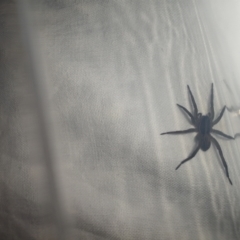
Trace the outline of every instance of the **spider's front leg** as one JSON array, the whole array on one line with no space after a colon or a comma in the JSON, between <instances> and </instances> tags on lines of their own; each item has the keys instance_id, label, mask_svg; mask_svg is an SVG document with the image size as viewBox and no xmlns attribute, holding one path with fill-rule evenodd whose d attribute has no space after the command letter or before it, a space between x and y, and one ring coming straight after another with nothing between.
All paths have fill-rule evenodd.
<instances>
[{"instance_id":1,"label":"spider's front leg","mask_svg":"<svg viewBox=\"0 0 240 240\"><path fill-rule=\"evenodd\" d=\"M226 106L224 106L219 116L212 122L212 126L216 125L221 119L224 113Z\"/></svg>"},{"instance_id":2,"label":"spider's front leg","mask_svg":"<svg viewBox=\"0 0 240 240\"><path fill-rule=\"evenodd\" d=\"M192 125L196 126L195 125L195 120L192 114L184 107L179 104L176 105L180 108L190 117Z\"/></svg>"},{"instance_id":3,"label":"spider's front leg","mask_svg":"<svg viewBox=\"0 0 240 240\"><path fill-rule=\"evenodd\" d=\"M198 111L198 109L194 98L190 88L188 84L187 86L191 99L194 109L194 118L197 119Z\"/></svg>"},{"instance_id":4,"label":"spider's front leg","mask_svg":"<svg viewBox=\"0 0 240 240\"><path fill-rule=\"evenodd\" d=\"M214 99L213 84L212 82L211 87L211 100L210 104L211 118L213 121L214 117L214 102L213 104Z\"/></svg>"}]
</instances>

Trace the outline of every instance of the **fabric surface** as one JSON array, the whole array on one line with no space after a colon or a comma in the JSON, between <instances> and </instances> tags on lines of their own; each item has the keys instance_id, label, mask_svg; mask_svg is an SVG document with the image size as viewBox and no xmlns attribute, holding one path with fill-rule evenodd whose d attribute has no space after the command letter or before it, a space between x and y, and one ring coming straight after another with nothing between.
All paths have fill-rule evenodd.
<instances>
[{"instance_id":1,"label":"fabric surface","mask_svg":"<svg viewBox=\"0 0 240 240\"><path fill-rule=\"evenodd\" d=\"M185 240L240 239L240 184L239 139L237 134L235 140L227 140L217 136L227 162L233 187L229 183L217 151L213 145L207 152L199 151L195 157L175 171L176 166L193 151L196 144L193 133L182 135L159 135L163 132L190 128L189 120L175 104L180 104L192 111L187 87L188 83L201 113L207 114L209 110L211 83L214 83L214 104L217 117L224 105L228 107L216 128L232 136L240 132L239 104L240 76L240 50L239 21L240 5L235 1L178 0L174 1L116 0L53 0L9 1L0 2L0 40L1 56L0 79L1 84L0 105L1 148L0 175L0 239L47 239L75 239L168 240L181 239ZM24 10L30 15L25 19Z\"/></svg>"}]
</instances>

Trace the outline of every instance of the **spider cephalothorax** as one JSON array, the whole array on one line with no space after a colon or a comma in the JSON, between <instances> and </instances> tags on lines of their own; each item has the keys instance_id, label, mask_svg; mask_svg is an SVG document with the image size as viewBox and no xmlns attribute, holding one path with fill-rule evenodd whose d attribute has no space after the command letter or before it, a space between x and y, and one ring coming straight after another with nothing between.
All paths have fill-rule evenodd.
<instances>
[{"instance_id":1,"label":"spider cephalothorax","mask_svg":"<svg viewBox=\"0 0 240 240\"><path fill-rule=\"evenodd\" d=\"M199 150L207 151L210 147L212 142L216 146L222 161L224 167L226 171L226 175L231 185L232 182L229 176L228 167L224 157L220 146L216 139L210 133L214 133L226 138L230 139L234 139L234 138L218 130L211 128L215 125L220 121L224 113L226 106L224 106L219 116L214 120L214 111L213 100L214 96L213 91L213 83L211 89L211 95L210 112L206 115L202 115L202 113L199 113L196 103L189 86L187 86L191 99L193 105L194 113L189 112L186 108L178 104L177 105L190 117L191 123L194 127L186 130L161 133L161 135L168 134L183 134L188 133L197 132L197 136L198 144L196 149L191 153L189 157L183 160L176 168L176 170L183 164L191 159L196 155Z\"/></svg>"}]
</instances>

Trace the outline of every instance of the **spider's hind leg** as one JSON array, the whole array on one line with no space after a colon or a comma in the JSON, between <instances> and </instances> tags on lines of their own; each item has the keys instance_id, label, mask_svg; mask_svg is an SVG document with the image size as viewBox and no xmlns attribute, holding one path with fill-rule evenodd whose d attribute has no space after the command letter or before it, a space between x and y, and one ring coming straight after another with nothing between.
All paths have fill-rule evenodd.
<instances>
[{"instance_id":1,"label":"spider's hind leg","mask_svg":"<svg viewBox=\"0 0 240 240\"><path fill-rule=\"evenodd\" d=\"M183 164L188 161L192 159L197 153L199 150L201 146L201 145L200 141L196 149L192 152L190 156L182 161L181 162L176 168L176 170Z\"/></svg>"},{"instance_id":2,"label":"spider's hind leg","mask_svg":"<svg viewBox=\"0 0 240 240\"><path fill-rule=\"evenodd\" d=\"M211 139L214 144L216 147L218 151L222 161L224 167L226 171L226 175L231 185L233 185L231 180L229 176L228 168L227 164L223 155L223 153L219 144L215 138L211 136Z\"/></svg>"}]
</instances>

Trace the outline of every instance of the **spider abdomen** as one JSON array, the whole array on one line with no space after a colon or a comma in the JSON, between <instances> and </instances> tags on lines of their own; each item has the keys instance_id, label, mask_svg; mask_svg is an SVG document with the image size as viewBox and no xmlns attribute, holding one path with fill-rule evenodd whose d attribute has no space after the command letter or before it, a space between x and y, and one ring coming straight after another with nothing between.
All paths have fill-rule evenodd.
<instances>
[{"instance_id":1,"label":"spider abdomen","mask_svg":"<svg viewBox=\"0 0 240 240\"><path fill-rule=\"evenodd\" d=\"M202 135L206 135L210 134L211 128L211 121L209 116L202 116L199 123L199 131Z\"/></svg>"},{"instance_id":2,"label":"spider abdomen","mask_svg":"<svg viewBox=\"0 0 240 240\"><path fill-rule=\"evenodd\" d=\"M204 135L202 138L201 144L201 148L203 151L207 151L210 147L211 145L211 141L209 135Z\"/></svg>"}]
</instances>

